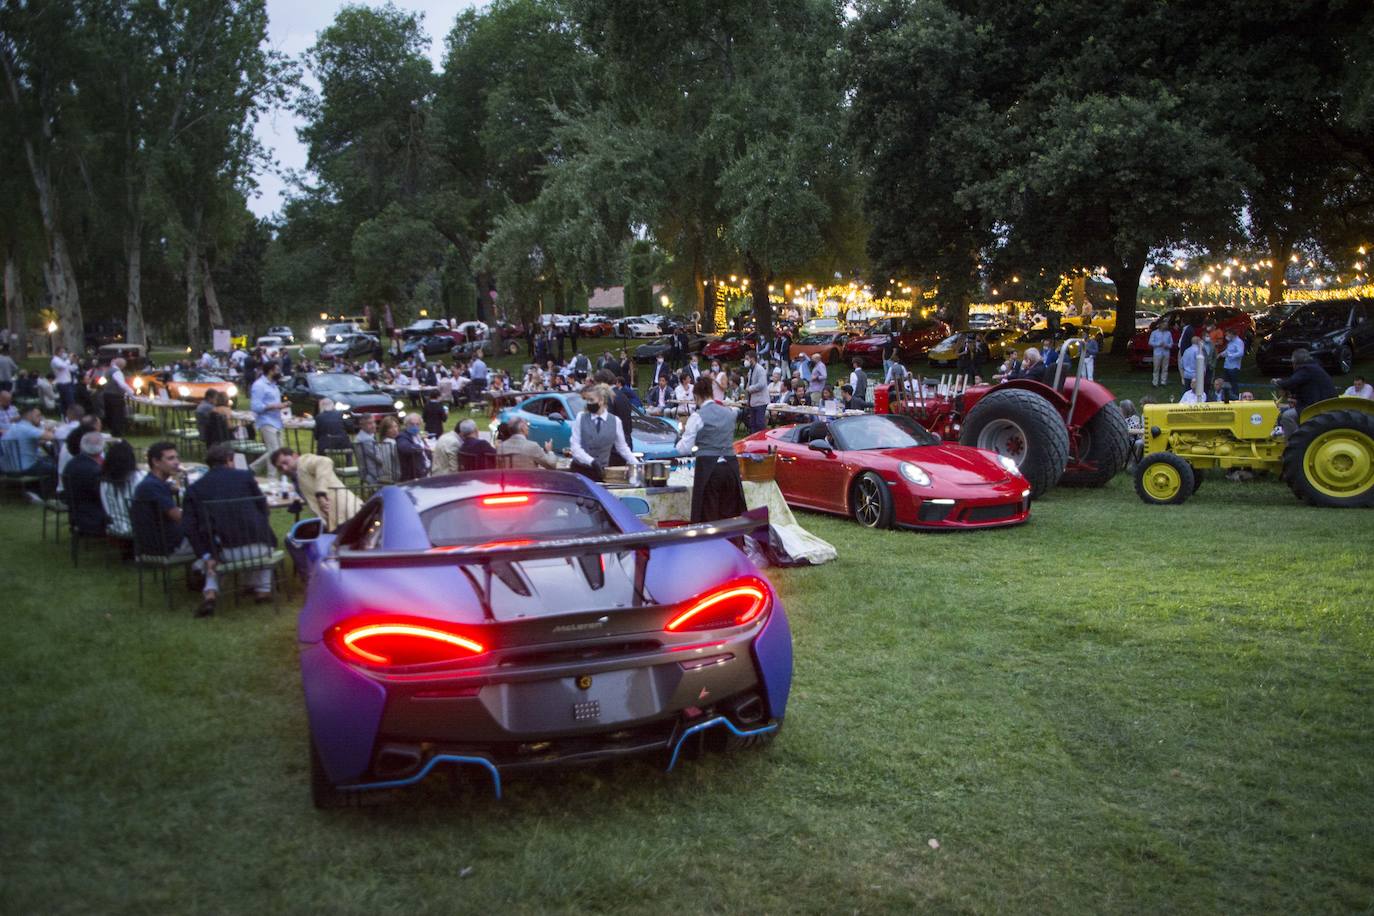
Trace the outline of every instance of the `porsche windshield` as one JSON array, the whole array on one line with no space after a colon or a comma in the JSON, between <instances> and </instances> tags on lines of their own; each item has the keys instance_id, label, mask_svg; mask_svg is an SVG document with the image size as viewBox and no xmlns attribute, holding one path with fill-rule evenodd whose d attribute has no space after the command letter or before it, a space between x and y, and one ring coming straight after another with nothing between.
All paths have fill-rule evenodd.
<instances>
[{"instance_id":1,"label":"porsche windshield","mask_svg":"<svg viewBox=\"0 0 1374 916\"><path fill-rule=\"evenodd\" d=\"M913 420L901 415L870 415L838 419L831 424L831 434L838 449L851 451L905 448L938 444L940 440Z\"/></svg>"},{"instance_id":2,"label":"porsche windshield","mask_svg":"<svg viewBox=\"0 0 1374 916\"><path fill-rule=\"evenodd\" d=\"M620 531L600 503L592 497L542 492L526 493L501 493L461 500L438 506L423 513L422 520L431 543L436 547L488 546L522 540L534 541L616 534Z\"/></svg>"}]
</instances>

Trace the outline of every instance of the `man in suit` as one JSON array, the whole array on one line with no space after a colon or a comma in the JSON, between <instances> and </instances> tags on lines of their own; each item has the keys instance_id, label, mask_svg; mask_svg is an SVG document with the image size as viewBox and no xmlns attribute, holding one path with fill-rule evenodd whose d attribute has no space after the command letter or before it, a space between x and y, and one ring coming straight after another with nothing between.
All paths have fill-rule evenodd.
<instances>
[{"instance_id":1,"label":"man in suit","mask_svg":"<svg viewBox=\"0 0 1374 916\"><path fill-rule=\"evenodd\" d=\"M766 408L769 402L767 373L754 354L746 354L743 362L746 378L747 416L746 429L751 434L764 429L766 424Z\"/></svg>"},{"instance_id":2,"label":"man in suit","mask_svg":"<svg viewBox=\"0 0 1374 916\"><path fill-rule=\"evenodd\" d=\"M666 416L671 415L674 398L674 390L669 385L667 375L658 376L656 385L650 389L646 396L647 400L647 411L650 415L659 416Z\"/></svg>"},{"instance_id":3,"label":"man in suit","mask_svg":"<svg viewBox=\"0 0 1374 916\"><path fill-rule=\"evenodd\" d=\"M70 527L79 534L99 536L105 533L106 519L100 497L101 461L104 449L103 435L99 432L88 432L81 437L79 454L66 463L62 476L64 493L70 512L69 521Z\"/></svg>"},{"instance_id":4,"label":"man in suit","mask_svg":"<svg viewBox=\"0 0 1374 916\"><path fill-rule=\"evenodd\" d=\"M462 441L459 449L460 467L465 470L477 470L490 468L495 466L496 449L491 443L479 437L477 423L471 419L464 419L458 426L459 435Z\"/></svg>"},{"instance_id":5,"label":"man in suit","mask_svg":"<svg viewBox=\"0 0 1374 916\"><path fill-rule=\"evenodd\" d=\"M319 403L319 411L315 419L314 435L317 453L321 454L330 450L345 450L350 448L343 412L337 409L334 401L329 398L322 398Z\"/></svg>"},{"instance_id":6,"label":"man in suit","mask_svg":"<svg viewBox=\"0 0 1374 916\"><path fill-rule=\"evenodd\" d=\"M271 601L272 581L271 555L278 542L269 522L266 501L252 472L233 468L234 451L230 445L223 443L206 450L207 473L188 489L183 507L186 535L197 555L213 558L207 563L203 602L195 616L202 617L214 614L218 592L217 569L220 563L250 562L254 565L244 572L258 604Z\"/></svg>"},{"instance_id":7,"label":"man in suit","mask_svg":"<svg viewBox=\"0 0 1374 916\"><path fill-rule=\"evenodd\" d=\"M498 454L504 456L511 455L511 468L537 468L556 469L557 461L552 450L552 440L546 440L542 447L528 438L530 429L527 421L522 418L514 421L516 429L501 441L497 449Z\"/></svg>"},{"instance_id":8,"label":"man in suit","mask_svg":"<svg viewBox=\"0 0 1374 916\"><path fill-rule=\"evenodd\" d=\"M274 452L271 458L272 465L285 477L294 481L297 490L312 512L324 521L325 531L333 531L353 516L362 507L358 497L347 488L337 475L333 461L328 457L320 455L300 455L290 448L283 447Z\"/></svg>"},{"instance_id":9,"label":"man in suit","mask_svg":"<svg viewBox=\"0 0 1374 916\"><path fill-rule=\"evenodd\" d=\"M616 377L608 370L601 370L595 376L595 382L606 386L612 392L608 406L609 412L619 420L624 438L633 448L632 422L633 409L627 396L623 391L615 387ZM618 454L613 453L610 459L610 466L622 466L623 462Z\"/></svg>"}]
</instances>

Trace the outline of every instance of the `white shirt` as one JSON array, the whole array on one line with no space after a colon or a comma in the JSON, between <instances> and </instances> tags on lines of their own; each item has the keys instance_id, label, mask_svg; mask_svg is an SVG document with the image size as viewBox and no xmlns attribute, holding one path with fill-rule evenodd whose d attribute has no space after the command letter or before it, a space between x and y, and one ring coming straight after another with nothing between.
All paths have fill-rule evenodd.
<instances>
[{"instance_id":1,"label":"white shirt","mask_svg":"<svg viewBox=\"0 0 1374 916\"><path fill-rule=\"evenodd\" d=\"M133 389L125 380L124 374L119 368L115 367L112 371L110 377L111 383L121 389L125 394L134 395L135 393Z\"/></svg>"},{"instance_id":2,"label":"white shirt","mask_svg":"<svg viewBox=\"0 0 1374 916\"><path fill-rule=\"evenodd\" d=\"M615 437L614 450L630 465L639 463L632 451L626 443L620 423L615 416L606 412L599 414L601 421L611 423ZM570 452L573 459L585 464L592 464L594 460L591 455L581 447L581 413L572 422Z\"/></svg>"},{"instance_id":3,"label":"white shirt","mask_svg":"<svg viewBox=\"0 0 1374 916\"><path fill-rule=\"evenodd\" d=\"M1189 404L1206 403L1205 397L1199 397L1193 388L1185 390L1178 403L1183 404Z\"/></svg>"},{"instance_id":4,"label":"white shirt","mask_svg":"<svg viewBox=\"0 0 1374 916\"><path fill-rule=\"evenodd\" d=\"M684 425L682 434L676 446L677 454L684 456L690 456L694 454L696 437L702 427L703 422L700 412L695 409L695 402L693 402L693 412Z\"/></svg>"},{"instance_id":5,"label":"white shirt","mask_svg":"<svg viewBox=\"0 0 1374 916\"><path fill-rule=\"evenodd\" d=\"M1344 396L1358 397L1366 399L1374 400L1374 386L1366 382L1362 388L1352 385L1345 390Z\"/></svg>"},{"instance_id":6,"label":"white shirt","mask_svg":"<svg viewBox=\"0 0 1374 916\"><path fill-rule=\"evenodd\" d=\"M64 356L60 355L54 355L50 362L50 366L55 375L54 384L59 385L68 384L73 381L72 372L77 367Z\"/></svg>"}]
</instances>

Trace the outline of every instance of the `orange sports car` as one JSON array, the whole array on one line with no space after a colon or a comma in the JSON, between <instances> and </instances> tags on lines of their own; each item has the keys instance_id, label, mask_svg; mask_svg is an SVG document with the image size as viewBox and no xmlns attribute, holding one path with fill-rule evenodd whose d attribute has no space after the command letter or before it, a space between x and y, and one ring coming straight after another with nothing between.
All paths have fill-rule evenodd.
<instances>
[{"instance_id":1,"label":"orange sports car","mask_svg":"<svg viewBox=\"0 0 1374 916\"><path fill-rule=\"evenodd\" d=\"M133 383L136 390L145 385L150 396L158 397L160 391L166 390L169 400L199 401L204 397L207 390L216 389L223 391L232 402L238 392L237 386L231 382L203 369L192 367L159 372L137 377Z\"/></svg>"},{"instance_id":2,"label":"orange sports car","mask_svg":"<svg viewBox=\"0 0 1374 916\"><path fill-rule=\"evenodd\" d=\"M789 359L793 360L819 353L823 363L828 365L839 360L843 353L844 346L855 335L842 331L825 331L798 337L789 348Z\"/></svg>"}]
</instances>

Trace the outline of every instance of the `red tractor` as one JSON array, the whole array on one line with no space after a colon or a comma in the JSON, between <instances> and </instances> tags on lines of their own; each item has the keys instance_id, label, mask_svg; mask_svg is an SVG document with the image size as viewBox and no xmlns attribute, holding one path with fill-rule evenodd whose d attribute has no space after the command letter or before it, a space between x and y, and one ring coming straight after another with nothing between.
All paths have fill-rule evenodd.
<instances>
[{"instance_id":1,"label":"red tractor","mask_svg":"<svg viewBox=\"0 0 1374 916\"><path fill-rule=\"evenodd\" d=\"M1102 487L1125 466L1130 451L1130 435L1111 391L1101 384L1075 376L1063 378L1063 364L1059 364L1051 384L1023 379L993 385L962 386L958 380L938 390L909 378L905 385L886 384L875 387L875 412L908 414L942 439L993 451L1013 459L1030 485L1033 499L1060 483L1069 486Z\"/></svg>"}]
</instances>

